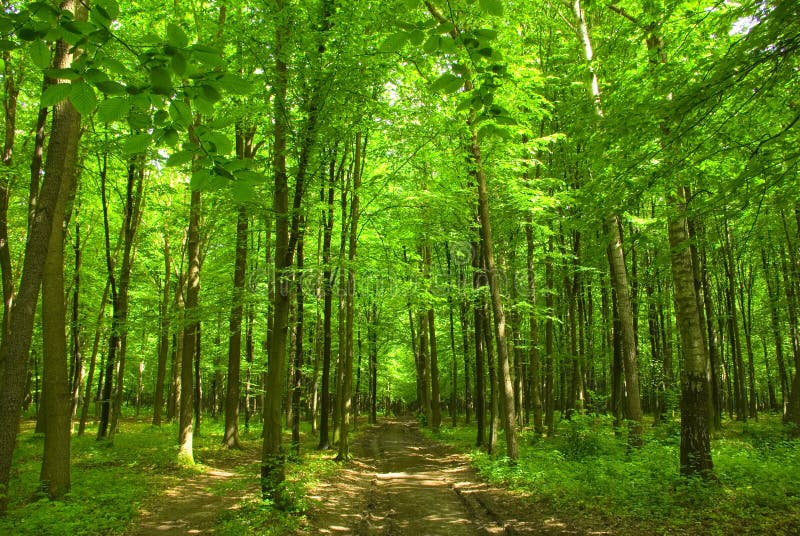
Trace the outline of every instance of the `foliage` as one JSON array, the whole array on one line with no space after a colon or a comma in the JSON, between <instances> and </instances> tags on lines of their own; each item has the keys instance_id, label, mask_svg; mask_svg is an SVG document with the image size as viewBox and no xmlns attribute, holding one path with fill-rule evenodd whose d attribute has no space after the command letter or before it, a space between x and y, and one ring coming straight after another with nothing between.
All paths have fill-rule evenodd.
<instances>
[{"instance_id":1,"label":"foliage","mask_svg":"<svg viewBox=\"0 0 800 536\"><path fill-rule=\"evenodd\" d=\"M774 416L764 416L758 422L745 425L727 423L725 432L713 441L716 481L679 477L674 463L664 463L676 459L680 430L671 423L648 430L642 449L628 449L625 438L616 437L605 418L582 417L560 423L556 436L521 442L519 464L511 467L502 457L493 457L471 447L474 435L473 427L443 431L439 438L470 453L474 465L490 483L508 485L527 494L546 511L554 510L565 517L584 515L593 516L628 530L669 534L789 534L800 519L800 484L797 480L800 445L786 439L785 429Z\"/></svg>"}]
</instances>

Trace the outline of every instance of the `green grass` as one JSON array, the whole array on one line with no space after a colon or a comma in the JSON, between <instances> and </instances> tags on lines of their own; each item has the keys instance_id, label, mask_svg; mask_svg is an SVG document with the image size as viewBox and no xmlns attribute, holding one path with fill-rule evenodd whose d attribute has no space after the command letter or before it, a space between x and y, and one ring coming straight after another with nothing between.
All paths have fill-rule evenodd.
<instances>
[{"instance_id":1,"label":"green grass","mask_svg":"<svg viewBox=\"0 0 800 536\"><path fill-rule=\"evenodd\" d=\"M554 438L538 438L528 431L519 436L520 452L518 465L511 465L503 457L492 457L474 447L475 428L443 429L436 438L469 453L480 473L491 482L526 492L534 499L567 516L591 515L618 525L660 534L793 534L800 525L800 442L787 440L785 430L776 416L762 415L758 423L726 423L712 444L716 480L708 482L680 477L678 463L680 432L677 422L647 429L645 444L641 449L628 449L625 437L615 437L609 418L577 416L572 422L562 421ZM497 444L503 448L503 437Z\"/></svg>"},{"instance_id":2,"label":"green grass","mask_svg":"<svg viewBox=\"0 0 800 536\"><path fill-rule=\"evenodd\" d=\"M113 443L95 441L96 430L88 427L83 437L73 437L71 445L71 491L63 500L51 501L40 493L38 482L43 444L43 436L34 434L27 422L19 436L14 456L10 486L10 502L7 516L0 520L0 534L64 536L73 535L114 534L124 529L137 514L139 507L147 497L177 482L187 472L177 467L177 448L174 444L177 432L174 426L165 426L161 429L153 428L149 424L123 421Z\"/></svg>"},{"instance_id":3,"label":"green grass","mask_svg":"<svg viewBox=\"0 0 800 536\"><path fill-rule=\"evenodd\" d=\"M301 459L289 459L284 494L285 511L280 511L269 501L261 500L258 491L259 468L260 436L260 424L247 432L241 426L240 431L245 451L231 451L221 447L223 424L206 417L202 423L201 436L194 438L194 465L178 464L177 426L170 423L156 429L149 424L149 417L143 414L141 421L127 418L120 423L120 431L111 442L96 442L96 428L88 427L83 437L73 436L71 446L71 492L62 500L50 501L38 489L44 436L34 434L32 421L25 422L15 451L10 486L10 502L7 516L0 519L0 533L18 536L118 535L131 527L143 505L159 504L162 492L183 480L205 470L205 464L232 467L237 476L217 484L211 491L220 495L240 494L246 497L238 509L221 512L215 532L222 535L289 535L298 528L306 506L305 493L318 479L335 473L341 466L332 460L334 452L315 452L316 439L304 428Z\"/></svg>"}]
</instances>

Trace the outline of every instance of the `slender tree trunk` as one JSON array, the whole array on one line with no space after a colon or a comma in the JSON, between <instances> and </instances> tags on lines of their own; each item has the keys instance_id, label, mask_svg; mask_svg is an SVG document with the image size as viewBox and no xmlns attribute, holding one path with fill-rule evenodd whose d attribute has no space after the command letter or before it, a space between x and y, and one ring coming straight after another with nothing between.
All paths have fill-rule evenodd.
<instances>
[{"instance_id":1,"label":"slender tree trunk","mask_svg":"<svg viewBox=\"0 0 800 536\"><path fill-rule=\"evenodd\" d=\"M302 372L303 362L304 303L303 283L304 257L304 223L301 223L300 233L297 243L297 272L295 276L296 280L296 311L295 326L296 334L295 339L293 375L291 379L291 404L293 415L291 426L292 434L292 451L295 456L300 456L300 431L301 409L301 399L303 376Z\"/></svg>"},{"instance_id":2,"label":"slender tree trunk","mask_svg":"<svg viewBox=\"0 0 800 536\"><path fill-rule=\"evenodd\" d=\"M554 386L554 317L555 313L554 304L554 271L553 266L554 244L552 234L548 241L548 251L545 260L545 305L547 314L545 324L545 372L544 411L545 415L544 424L548 432L548 436L552 436L555 432L554 421L554 397L555 393Z\"/></svg>"},{"instance_id":3,"label":"slender tree trunk","mask_svg":"<svg viewBox=\"0 0 800 536\"><path fill-rule=\"evenodd\" d=\"M518 454L515 423L513 386L511 379L505 328L505 316L497 276L494 257L494 250L490 218L488 193L478 138L477 131L473 126L472 135L471 152L476 169L481 235L484 244L483 251L489 283L494 320L495 338L497 343L500 371L500 383L504 399L505 407L503 423L506 436L507 457L513 462L517 462Z\"/></svg>"},{"instance_id":4,"label":"slender tree trunk","mask_svg":"<svg viewBox=\"0 0 800 536\"><path fill-rule=\"evenodd\" d=\"M331 328L332 320L332 301L333 297L331 259L331 244L333 224L335 184L336 179L335 162L332 158L329 168L329 179L327 193L326 209L323 213L323 243L322 250L324 303L323 308L323 329L322 384L319 439L318 450L330 449L329 422L331 410L330 405L331 394L330 389L332 338Z\"/></svg>"},{"instance_id":5,"label":"slender tree trunk","mask_svg":"<svg viewBox=\"0 0 800 536\"><path fill-rule=\"evenodd\" d=\"M152 425L156 426L161 426L161 417L164 400L164 385L166 374L166 368L169 355L169 332L170 328L169 305L171 266L169 238L165 228L163 237L164 243L164 273L162 299L160 305L160 326L157 375L154 398L154 409Z\"/></svg>"},{"instance_id":6,"label":"slender tree trunk","mask_svg":"<svg viewBox=\"0 0 800 536\"><path fill-rule=\"evenodd\" d=\"M611 278L617 300L617 309L620 321L622 349L622 359L625 376L626 394L626 417L630 420L629 433L629 443L633 446L642 446L642 413L640 399L639 382L637 358L637 350L633 326L633 315L629 293L625 264L622 248L622 240L619 228L619 220L615 215L608 219L607 225L611 234L611 240L608 246L608 257L611 268Z\"/></svg>"},{"instance_id":7,"label":"slender tree trunk","mask_svg":"<svg viewBox=\"0 0 800 536\"><path fill-rule=\"evenodd\" d=\"M199 191L191 191L190 208L186 251L187 255L188 267L186 274L186 283L187 287L184 314L185 322L183 332L183 339L181 355L181 383L178 442L179 446L178 460L183 463L194 464L193 452L193 415L195 391L194 386L194 371L193 363L197 349L197 336L199 328L199 313L198 309L200 284L200 236L199 232L201 212L201 195Z\"/></svg>"},{"instance_id":8,"label":"slender tree trunk","mask_svg":"<svg viewBox=\"0 0 800 536\"><path fill-rule=\"evenodd\" d=\"M713 469L710 446L708 403L708 379L706 371L706 357L695 290L691 254L688 244L688 236L685 199L671 193L669 200L674 212L669 218L668 230L671 252L671 264L675 297L676 317L684 359L681 380L681 436L680 459L681 475L709 475Z\"/></svg>"},{"instance_id":9,"label":"slender tree trunk","mask_svg":"<svg viewBox=\"0 0 800 536\"><path fill-rule=\"evenodd\" d=\"M234 287L229 326L228 369L225 408L225 430L222 442L228 448L241 448L238 430L240 387L241 342L242 336L241 330L243 311L244 290L247 264L248 222L247 208L240 204L237 217L236 250L234 272Z\"/></svg>"},{"instance_id":10,"label":"slender tree trunk","mask_svg":"<svg viewBox=\"0 0 800 536\"><path fill-rule=\"evenodd\" d=\"M103 327L104 315L110 288L110 280L107 278L99 309L92 348L88 376L87 374L86 385L78 432L78 436L84 435L90 405L95 402L92 398L92 385L96 367L96 363ZM103 370L102 363L99 370ZM101 387L98 386L98 393ZM102 377L102 373L98 376Z\"/></svg>"},{"instance_id":11,"label":"slender tree trunk","mask_svg":"<svg viewBox=\"0 0 800 536\"><path fill-rule=\"evenodd\" d=\"M273 309L272 329L268 355L268 367L263 417L264 424L263 433L261 476L262 496L278 499L279 486L285 479L285 466L282 448L281 403L282 384L285 373L290 295L288 291L289 271L293 263L293 253L290 248L289 194L286 164L287 157L288 109L286 101L288 78L287 58L291 24L284 0L276 0L276 12L277 20L274 45L275 53L274 106L273 161L275 185L273 196L273 212L275 216L275 284L272 297ZM302 193L302 183L295 186Z\"/></svg>"},{"instance_id":12,"label":"slender tree trunk","mask_svg":"<svg viewBox=\"0 0 800 536\"><path fill-rule=\"evenodd\" d=\"M436 341L436 335L434 309L431 306L427 311L427 318L428 338L430 346L430 380L431 388L430 395L431 417L429 424L434 432L438 432L441 425L441 402L439 378L438 353ZM430 246L426 244L423 248L423 271L425 279L429 282L431 267L431 255Z\"/></svg>"},{"instance_id":13,"label":"slender tree trunk","mask_svg":"<svg viewBox=\"0 0 800 536\"><path fill-rule=\"evenodd\" d=\"M526 268L528 280L528 299L531 310L529 317L529 368L531 405L533 410L533 418L534 432L539 435L543 434L543 424L541 386L541 359L539 349L539 339L536 306L536 293L535 270L533 258L534 250L532 219L530 211L526 215Z\"/></svg>"},{"instance_id":14,"label":"slender tree trunk","mask_svg":"<svg viewBox=\"0 0 800 536\"><path fill-rule=\"evenodd\" d=\"M485 424L486 411L485 386L485 339L483 334L484 320L484 312L482 292L484 274L481 270L481 264L480 246L476 243L472 243L473 290L477 291L473 300L473 315L475 350L475 410L477 430L476 447L483 447L486 441Z\"/></svg>"},{"instance_id":15,"label":"slender tree trunk","mask_svg":"<svg viewBox=\"0 0 800 536\"><path fill-rule=\"evenodd\" d=\"M783 337L781 332L777 306L779 290L778 289L779 279L773 278L772 271L768 263L766 250L762 247L760 251L763 270L767 290L770 314L770 325L773 337L780 384L782 412L784 419L787 417L790 397L788 377L783 352Z\"/></svg>"},{"instance_id":16,"label":"slender tree trunk","mask_svg":"<svg viewBox=\"0 0 800 536\"><path fill-rule=\"evenodd\" d=\"M81 339L80 310L80 303L82 256L82 247L80 229L80 223L78 219L78 211L77 207L73 209L75 220L75 240L73 248L74 254L74 266L70 328L70 372L69 376L70 386L70 419L75 420L77 408L81 398L81 389L84 370Z\"/></svg>"},{"instance_id":17,"label":"slender tree trunk","mask_svg":"<svg viewBox=\"0 0 800 536\"><path fill-rule=\"evenodd\" d=\"M5 125L2 159L3 166L9 170L9 174L0 179L0 275L2 279L3 306L2 329L0 340L4 340L8 336L10 327L10 314L14 293L14 279L12 269L8 230L8 215L10 186L13 164L13 151L16 134L16 115L19 90L17 85L20 75L15 74L11 59L10 51L4 51L3 56L4 67L3 74L4 89L3 102ZM0 376L2 376L2 362L0 362Z\"/></svg>"},{"instance_id":18,"label":"slender tree trunk","mask_svg":"<svg viewBox=\"0 0 800 536\"><path fill-rule=\"evenodd\" d=\"M71 408L66 329L66 318L64 272L64 228L67 217L67 205L74 192L77 178L74 161L66 171L66 175L55 206L42 282L42 325L43 345L42 414L44 418L44 449L39 483L50 499L58 499L70 490L70 428ZM70 142L72 151L77 151L79 133Z\"/></svg>"},{"instance_id":19,"label":"slender tree trunk","mask_svg":"<svg viewBox=\"0 0 800 536\"><path fill-rule=\"evenodd\" d=\"M449 321L449 330L451 354L451 387L450 406L451 424L454 429L457 425L457 392L458 376L456 354L454 326L453 304L452 293L452 262L449 245L446 242L445 248L447 271L448 291L447 298Z\"/></svg>"},{"instance_id":20,"label":"slender tree trunk","mask_svg":"<svg viewBox=\"0 0 800 536\"><path fill-rule=\"evenodd\" d=\"M337 460L344 461L349 460L349 438L350 414L352 399L353 351L353 339L355 299L355 285L356 271L355 264L357 249L359 210L359 195L361 180L363 155L362 150L362 137L361 132L357 132L355 138L355 149L353 179L353 190L351 199L350 218L350 231L348 249L348 271L346 295L346 331L345 338L346 350L344 355L343 372L342 388L339 398L341 420L339 424L341 428L339 442Z\"/></svg>"}]
</instances>

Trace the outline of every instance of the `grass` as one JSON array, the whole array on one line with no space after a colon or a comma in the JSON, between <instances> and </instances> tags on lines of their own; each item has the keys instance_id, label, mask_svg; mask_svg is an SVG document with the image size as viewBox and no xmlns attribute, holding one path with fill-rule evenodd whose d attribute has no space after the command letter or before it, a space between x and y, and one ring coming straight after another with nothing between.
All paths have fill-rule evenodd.
<instances>
[{"instance_id":1,"label":"grass","mask_svg":"<svg viewBox=\"0 0 800 536\"><path fill-rule=\"evenodd\" d=\"M258 488L260 440L260 427L240 432L245 451L233 451L222 448L223 424L208 417L202 422L202 435L194 439L194 464L183 464L178 462L177 428L176 424L166 424L160 428L151 427L147 415L140 420L126 418L120 422L120 431L111 442L96 442L96 429L90 426L83 437L73 436L71 447L71 491L63 500L51 501L38 490L44 436L33 433L33 423L26 420L19 435L12 468L9 509L6 518L0 518L0 534L31 536L116 535L130 529L143 505L159 504L163 491L206 469L204 464L232 467L235 477L216 484L212 492L221 495L240 494L246 498L238 508L221 512L214 533L231 536L262 535L281 536L293 533L301 523L306 504L305 493L319 478L334 474L341 466L333 461L331 452L317 452L315 438L306 429L302 435L301 458L288 460L284 500L286 511L277 510L270 501L260 499Z\"/></svg>"},{"instance_id":2,"label":"grass","mask_svg":"<svg viewBox=\"0 0 800 536\"><path fill-rule=\"evenodd\" d=\"M762 415L759 422L725 423L723 431L714 437L712 445L716 479L708 482L680 477L678 463L680 436L679 423L673 422L646 430L645 445L639 449L628 449L625 437L615 437L609 418L598 416L579 416L559 424L557 434L548 438L538 438L529 431L519 436L520 449L519 462L514 466L502 457L492 457L474 447L475 428L443 429L436 438L470 454L473 463L488 481L528 493L532 499L568 516L592 516L635 533L724 535L729 534L796 534L800 523L800 442L787 440L785 430L777 416Z\"/></svg>"},{"instance_id":3,"label":"grass","mask_svg":"<svg viewBox=\"0 0 800 536\"><path fill-rule=\"evenodd\" d=\"M32 431L33 423L25 422L15 450L10 487L10 502L7 516L0 520L0 534L61 536L76 535L113 534L121 531L136 517L139 507L147 497L171 485L192 472L177 466L176 430L172 425L157 429L148 424L126 421L120 422L120 431L113 442L98 442L95 438L96 430L88 427L84 436L71 438L71 491L63 500L51 501L41 494L38 481L44 437Z\"/></svg>"}]
</instances>

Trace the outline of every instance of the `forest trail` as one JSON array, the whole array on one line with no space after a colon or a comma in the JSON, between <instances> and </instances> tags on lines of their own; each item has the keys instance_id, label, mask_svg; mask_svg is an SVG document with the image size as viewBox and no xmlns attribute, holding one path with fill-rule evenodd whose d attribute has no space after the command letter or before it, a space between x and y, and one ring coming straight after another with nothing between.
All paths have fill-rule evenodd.
<instances>
[{"instance_id":1,"label":"forest trail","mask_svg":"<svg viewBox=\"0 0 800 536\"><path fill-rule=\"evenodd\" d=\"M236 471L236 467L251 464L258 461L261 452L251 448L238 451L228 451L224 460L220 459L200 460L205 465L202 473L188 477L174 487L168 489L154 502L143 507L139 518L123 536L175 536L213 534L218 518L223 511L236 509L251 490L247 490L244 485L237 485L243 476Z\"/></svg>"},{"instance_id":2,"label":"forest trail","mask_svg":"<svg viewBox=\"0 0 800 536\"><path fill-rule=\"evenodd\" d=\"M389 419L362 431L350 450L354 458L340 475L317 486L312 492L308 524L301 534L309 536L319 534L374 536L380 535L395 536L461 536L503 534L612 534L607 531L575 526L546 514L521 496L488 486L480 480L463 455L453 453L445 446L429 441L422 436L415 420Z\"/></svg>"}]
</instances>

